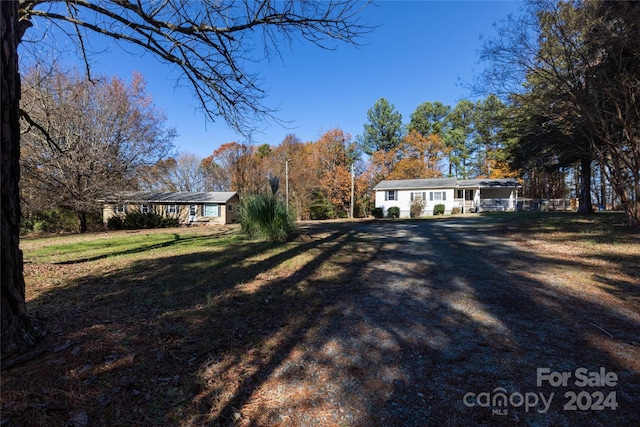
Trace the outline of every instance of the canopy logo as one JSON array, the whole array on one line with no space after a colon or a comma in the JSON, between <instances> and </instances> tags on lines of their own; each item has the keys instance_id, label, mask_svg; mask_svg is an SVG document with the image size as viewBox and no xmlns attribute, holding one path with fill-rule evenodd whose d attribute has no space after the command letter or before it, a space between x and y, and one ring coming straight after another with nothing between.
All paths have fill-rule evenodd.
<instances>
[{"instance_id":1,"label":"canopy logo","mask_svg":"<svg viewBox=\"0 0 640 427\"><path fill-rule=\"evenodd\" d=\"M586 368L579 367L573 371L553 371L546 367L536 369L536 383L537 387L549 386L553 388L566 387L572 387L583 388L588 387L593 390L567 390L562 395L564 399L563 410L570 411L616 410L618 407L616 391L612 390L601 391L604 387L612 388L618 385L618 374L601 367L596 371L590 371ZM486 391L478 393L468 392L462 398L464 406L490 408L493 415L507 415L510 408L523 408L526 413L534 410L541 414L548 413L556 393L530 392L521 393L517 391L510 393L503 387L497 387L492 392Z\"/></svg>"},{"instance_id":2,"label":"canopy logo","mask_svg":"<svg viewBox=\"0 0 640 427\"><path fill-rule=\"evenodd\" d=\"M545 413L548 411L555 393L550 393L547 399L543 393L528 392L526 393L515 392L508 395L506 389L499 387L490 392L483 392L476 394L472 392L466 393L463 398L463 403L468 407L472 407L477 406L481 407L492 408L492 414L497 415L508 415L508 407L518 408L523 406L526 413L535 408L538 413Z\"/></svg>"}]
</instances>

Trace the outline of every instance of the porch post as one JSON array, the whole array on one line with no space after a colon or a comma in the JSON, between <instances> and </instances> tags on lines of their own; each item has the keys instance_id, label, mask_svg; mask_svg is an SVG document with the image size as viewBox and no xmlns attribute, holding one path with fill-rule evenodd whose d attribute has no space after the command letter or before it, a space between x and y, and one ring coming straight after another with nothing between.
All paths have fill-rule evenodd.
<instances>
[{"instance_id":1,"label":"porch post","mask_svg":"<svg viewBox=\"0 0 640 427\"><path fill-rule=\"evenodd\" d=\"M467 213L466 210L466 189L463 188L462 206L462 213Z\"/></svg>"}]
</instances>

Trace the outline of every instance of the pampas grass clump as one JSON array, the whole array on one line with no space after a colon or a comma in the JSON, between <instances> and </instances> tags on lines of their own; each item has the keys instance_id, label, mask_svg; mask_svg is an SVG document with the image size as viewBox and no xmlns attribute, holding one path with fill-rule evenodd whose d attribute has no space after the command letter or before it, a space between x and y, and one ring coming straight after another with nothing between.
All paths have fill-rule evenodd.
<instances>
[{"instance_id":1,"label":"pampas grass clump","mask_svg":"<svg viewBox=\"0 0 640 427\"><path fill-rule=\"evenodd\" d=\"M250 238L271 241L277 241L279 242L291 240L297 233L297 231L294 220L287 210L285 204L278 200L272 195L260 194L246 199L242 205L240 214L241 228Z\"/></svg>"}]
</instances>

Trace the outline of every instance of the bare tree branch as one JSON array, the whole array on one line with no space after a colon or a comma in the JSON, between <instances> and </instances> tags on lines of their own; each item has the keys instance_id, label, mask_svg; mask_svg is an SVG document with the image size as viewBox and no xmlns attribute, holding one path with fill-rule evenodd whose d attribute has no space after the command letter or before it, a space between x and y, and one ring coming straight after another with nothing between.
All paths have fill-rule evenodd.
<instances>
[{"instance_id":1,"label":"bare tree branch","mask_svg":"<svg viewBox=\"0 0 640 427\"><path fill-rule=\"evenodd\" d=\"M141 1L115 0L90 1L84 0L68 0L66 13L53 2L37 1L23 1L20 5L21 18L27 21L41 19L72 25L77 31L66 33L74 38L83 52L87 49L81 29L135 45L153 54L162 61L179 67L183 79L189 83L205 114L211 120L223 119L231 126L247 135L256 127L255 123L267 119L277 120L274 109L262 104L265 94L255 68L255 63L279 54L282 43L292 44L296 39L305 40L325 49L335 49L338 43L357 45L358 39L373 29L360 23L358 13L366 4L345 0L318 2L307 2L270 0L233 2L166 0L162 3Z\"/></svg>"}]
</instances>

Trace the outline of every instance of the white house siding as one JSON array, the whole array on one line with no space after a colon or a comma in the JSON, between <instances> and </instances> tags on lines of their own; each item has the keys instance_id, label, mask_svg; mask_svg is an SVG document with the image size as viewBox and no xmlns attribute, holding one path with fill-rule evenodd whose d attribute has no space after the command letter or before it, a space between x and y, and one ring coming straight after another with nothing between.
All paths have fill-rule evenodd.
<instances>
[{"instance_id":1,"label":"white house siding","mask_svg":"<svg viewBox=\"0 0 640 427\"><path fill-rule=\"evenodd\" d=\"M382 208L384 215L388 215L388 209L396 205L400 210L400 217L410 217L411 193L425 194L426 204L421 216L432 215L436 205L445 204L445 214L451 214L454 207L464 208L463 212L502 211L514 211L517 204L518 190L520 184L514 179L486 179L458 180L454 178L434 178L430 179L396 180L383 180L374 188L376 208ZM389 192L393 192L394 199L390 201Z\"/></svg>"},{"instance_id":2,"label":"white house siding","mask_svg":"<svg viewBox=\"0 0 640 427\"><path fill-rule=\"evenodd\" d=\"M445 214L450 214L454 205L454 188L439 188L437 189L394 190L377 190L376 195L375 206L383 209L384 216L388 216L388 208L396 206L400 208L400 217L405 218L410 217L411 193L425 193L426 201L425 207L421 216L433 215L435 206L441 204L445 204ZM386 200L387 191L395 191L398 200ZM445 200L437 200L436 192L440 194L440 198ZM434 201L432 200L432 193ZM444 192L444 198L442 195Z\"/></svg>"}]
</instances>

